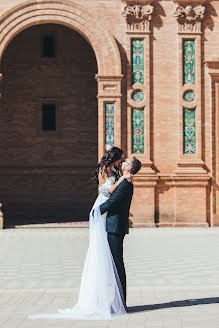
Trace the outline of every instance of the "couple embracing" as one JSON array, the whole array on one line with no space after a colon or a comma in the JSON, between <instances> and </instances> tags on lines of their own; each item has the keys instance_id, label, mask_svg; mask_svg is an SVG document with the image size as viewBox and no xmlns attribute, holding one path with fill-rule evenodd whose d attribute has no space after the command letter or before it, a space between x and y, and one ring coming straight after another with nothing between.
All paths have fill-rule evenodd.
<instances>
[{"instance_id":1,"label":"couple embracing","mask_svg":"<svg viewBox=\"0 0 219 328\"><path fill-rule=\"evenodd\" d=\"M96 172L96 180L99 186L99 194L90 212L89 221L89 245L85 261L82 275L79 295L77 303L72 308L60 309L54 314L37 314L26 317L28 319L36 319L40 318L57 319L88 320L109 320L121 315L127 315L126 296L126 276L123 258L123 244L124 236L129 233L129 211L133 194L133 190L132 177L141 169L141 162L135 157L124 159L124 155L122 150L116 147L113 147L105 153L98 165Z\"/></svg>"}]
</instances>

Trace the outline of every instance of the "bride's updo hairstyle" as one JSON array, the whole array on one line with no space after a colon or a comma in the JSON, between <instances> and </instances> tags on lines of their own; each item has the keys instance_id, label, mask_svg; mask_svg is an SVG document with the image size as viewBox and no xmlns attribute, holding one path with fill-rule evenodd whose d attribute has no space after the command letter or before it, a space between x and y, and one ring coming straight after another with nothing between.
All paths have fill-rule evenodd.
<instances>
[{"instance_id":1,"label":"bride's updo hairstyle","mask_svg":"<svg viewBox=\"0 0 219 328\"><path fill-rule=\"evenodd\" d=\"M122 158L123 150L117 147L113 147L109 149L102 158L100 162L99 161L97 169L95 172L95 180L99 185L99 180L98 178L99 172L102 172L106 174L106 176L108 175L107 172L107 168L116 161Z\"/></svg>"}]
</instances>

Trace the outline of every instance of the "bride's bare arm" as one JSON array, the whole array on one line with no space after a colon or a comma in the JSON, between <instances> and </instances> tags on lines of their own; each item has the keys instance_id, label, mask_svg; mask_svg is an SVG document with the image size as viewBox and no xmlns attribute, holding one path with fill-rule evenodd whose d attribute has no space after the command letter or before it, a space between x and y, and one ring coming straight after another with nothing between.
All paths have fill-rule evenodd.
<instances>
[{"instance_id":1,"label":"bride's bare arm","mask_svg":"<svg viewBox=\"0 0 219 328\"><path fill-rule=\"evenodd\" d=\"M99 182L99 186L103 185L106 181L106 177L105 173L99 172L98 177Z\"/></svg>"},{"instance_id":2,"label":"bride's bare arm","mask_svg":"<svg viewBox=\"0 0 219 328\"><path fill-rule=\"evenodd\" d=\"M112 194L123 180L126 179L130 180L131 181L132 181L132 177L134 177L130 174L125 175L121 176L117 182L110 188L109 192Z\"/></svg>"},{"instance_id":3,"label":"bride's bare arm","mask_svg":"<svg viewBox=\"0 0 219 328\"><path fill-rule=\"evenodd\" d=\"M121 176L118 181L114 184L113 185L109 190L110 193L112 194L121 182L125 179L124 176Z\"/></svg>"}]
</instances>

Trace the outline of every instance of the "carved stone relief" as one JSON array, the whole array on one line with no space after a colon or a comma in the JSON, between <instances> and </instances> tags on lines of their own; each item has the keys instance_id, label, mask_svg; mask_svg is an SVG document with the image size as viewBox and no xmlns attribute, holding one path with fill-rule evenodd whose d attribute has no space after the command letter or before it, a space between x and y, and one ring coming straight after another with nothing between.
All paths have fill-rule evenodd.
<instances>
[{"instance_id":1,"label":"carved stone relief","mask_svg":"<svg viewBox=\"0 0 219 328\"><path fill-rule=\"evenodd\" d=\"M184 7L178 4L175 10L174 15L177 19L178 23L179 31L184 32L201 32L201 23L204 17L205 11L205 7L201 5L195 6L189 5Z\"/></svg>"},{"instance_id":2,"label":"carved stone relief","mask_svg":"<svg viewBox=\"0 0 219 328\"><path fill-rule=\"evenodd\" d=\"M127 24L127 31L133 32L134 31L146 32L150 30L150 26L149 24L152 18L153 10L154 12L154 7L150 4L142 6L142 5L137 4L135 5L125 5L123 12L123 16L125 17Z\"/></svg>"}]
</instances>

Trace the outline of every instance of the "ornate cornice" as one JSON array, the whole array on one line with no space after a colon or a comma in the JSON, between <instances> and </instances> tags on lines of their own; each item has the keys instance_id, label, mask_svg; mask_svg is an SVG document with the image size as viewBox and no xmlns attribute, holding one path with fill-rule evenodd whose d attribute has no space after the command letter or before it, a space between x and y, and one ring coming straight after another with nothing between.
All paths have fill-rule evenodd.
<instances>
[{"instance_id":1,"label":"ornate cornice","mask_svg":"<svg viewBox=\"0 0 219 328\"><path fill-rule=\"evenodd\" d=\"M201 31L201 23L204 17L205 11L205 6L199 4L199 5L195 6L189 5L184 6L180 5L177 5L174 12L174 16L175 16L178 22L178 28L179 32L189 32L200 33Z\"/></svg>"},{"instance_id":2,"label":"ornate cornice","mask_svg":"<svg viewBox=\"0 0 219 328\"><path fill-rule=\"evenodd\" d=\"M208 58L208 59L204 61L204 63L208 69L208 71L210 75L214 75L219 76L219 57L213 56L215 57Z\"/></svg>"},{"instance_id":3,"label":"ornate cornice","mask_svg":"<svg viewBox=\"0 0 219 328\"><path fill-rule=\"evenodd\" d=\"M149 32L150 30L150 23L154 9L154 8L147 0L146 4L147 3L146 5L142 5L138 4L130 5L126 4L124 7L123 13L122 13L126 20L127 26L127 32Z\"/></svg>"}]
</instances>

